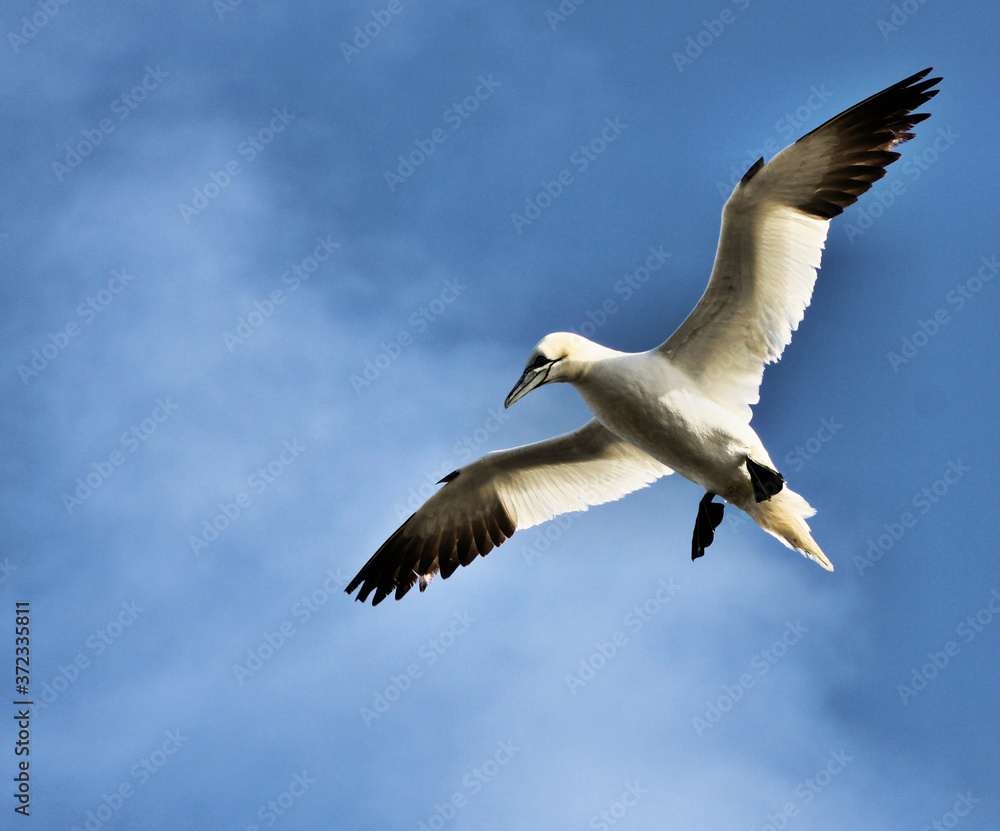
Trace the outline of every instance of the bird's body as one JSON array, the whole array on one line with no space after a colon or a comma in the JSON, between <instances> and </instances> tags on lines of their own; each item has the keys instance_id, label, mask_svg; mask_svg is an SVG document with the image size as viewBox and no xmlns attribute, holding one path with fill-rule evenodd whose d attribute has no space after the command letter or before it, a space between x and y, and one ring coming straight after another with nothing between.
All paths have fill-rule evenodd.
<instances>
[{"instance_id":1,"label":"bird's body","mask_svg":"<svg viewBox=\"0 0 1000 831\"><path fill-rule=\"evenodd\" d=\"M614 434L644 451L677 473L737 505L753 498L749 475L738 473L747 455L764 462L768 458L759 438L747 422L704 395L695 381L654 351L639 353L614 353L592 364L579 380L571 381L597 420Z\"/></svg>"},{"instance_id":2,"label":"bird's body","mask_svg":"<svg viewBox=\"0 0 1000 831\"><path fill-rule=\"evenodd\" d=\"M576 387L598 423L618 438L639 449L663 465L751 515L764 529L832 571L832 565L812 538L804 519L815 512L802 497L785 487L768 500L757 501L746 461L748 457L764 467L775 468L760 438L749 424L749 420L709 398L698 381L676 366L659 349L635 354L614 351L572 333L557 333L544 339L537 348L568 349L569 356L561 361L560 378Z\"/></svg>"},{"instance_id":3,"label":"bird's body","mask_svg":"<svg viewBox=\"0 0 1000 831\"><path fill-rule=\"evenodd\" d=\"M508 539L518 529L616 499L674 471L705 489L692 538L692 559L702 556L723 516L723 505L711 501L716 495L749 514L760 527L827 569L834 568L812 537L805 519L815 513L805 499L787 487L750 423L765 365L778 360L809 305L830 220L858 199L899 155L892 148L914 136L909 129L929 116L912 111L937 93L927 69L855 105L792 144L765 165L762 158L747 171L724 207L719 245L708 288L691 314L665 342L645 353L622 353L566 332L546 336L533 349L521 378L505 401L505 407L547 382L569 382L578 390L595 418L573 433L523 447L491 453L444 478L444 485L382 545L346 589L363 601L374 591L374 604L393 592L399 599L419 580L421 591L438 571L444 578Z\"/></svg>"}]
</instances>

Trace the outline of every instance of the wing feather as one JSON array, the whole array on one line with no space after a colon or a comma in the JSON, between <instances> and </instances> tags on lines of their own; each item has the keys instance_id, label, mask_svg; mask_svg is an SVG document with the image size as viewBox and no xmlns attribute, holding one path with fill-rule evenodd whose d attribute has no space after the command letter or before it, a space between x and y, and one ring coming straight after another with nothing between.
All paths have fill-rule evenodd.
<instances>
[{"instance_id":1,"label":"wing feather","mask_svg":"<svg viewBox=\"0 0 1000 831\"><path fill-rule=\"evenodd\" d=\"M672 471L642 451L615 436L594 419L577 431L550 440L509 450L492 453L446 477L444 486L394 532L345 589L350 594L360 587L357 599L363 602L374 592L373 605L394 592L398 600L420 579L421 591L436 572L445 578L510 538L516 530L531 527L566 512L587 510L591 506L614 500L649 484Z\"/></svg>"},{"instance_id":2,"label":"wing feather","mask_svg":"<svg viewBox=\"0 0 1000 831\"><path fill-rule=\"evenodd\" d=\"M937 94L938 78L925 79L931 70L927 69L890 87L843 112L781 151L766 166L761 159L748 170L724 207L719 245L708 288L691 314L658 351L701 383L704 394L750 421L750 405L757 403L764 366L778 359L800 323L811 298L830 221L885 175L885 167L900 157L893 148L913 137L911 128L929 115L911 112Z\"/></svg>"}]
</instances>

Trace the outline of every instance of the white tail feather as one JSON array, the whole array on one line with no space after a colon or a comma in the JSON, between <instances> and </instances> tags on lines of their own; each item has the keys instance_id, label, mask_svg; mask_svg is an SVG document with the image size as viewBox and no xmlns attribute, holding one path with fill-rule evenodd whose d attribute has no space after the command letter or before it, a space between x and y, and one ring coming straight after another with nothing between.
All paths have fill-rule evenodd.
<instances>
[{"instance_id":1,"label":"white tail feather","mask_svg":"<svg viewBox=\"0 0 1000 831\"><path fill-rule=\"evenodd\" d=\"M829 571L834 571L833 565L813 539L805 519L816 512L803 497L791 490L786 486L769 500L757 503L751 507L749 513L762 529L773 535L787 546L799 551Z\"/></svg>"}]
</instances>

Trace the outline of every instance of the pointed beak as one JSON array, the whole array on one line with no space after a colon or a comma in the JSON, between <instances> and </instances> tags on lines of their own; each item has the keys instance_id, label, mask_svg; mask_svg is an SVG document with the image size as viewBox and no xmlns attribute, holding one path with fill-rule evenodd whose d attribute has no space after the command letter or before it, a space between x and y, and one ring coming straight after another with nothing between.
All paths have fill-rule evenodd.
<instances>
[{"instance_id":1,"label":"pointed beak","mask_svg":"<svg viewBox=\"0 0 1000 831\"><path fill-rule=\"evenodd\" d=\"M526 369L505 400L504 405L505 409L510 407L514 403L519 400L532 390L544 383L548 375L549 364L539 368L530 368Z\"/></svg>"}]
</instances>

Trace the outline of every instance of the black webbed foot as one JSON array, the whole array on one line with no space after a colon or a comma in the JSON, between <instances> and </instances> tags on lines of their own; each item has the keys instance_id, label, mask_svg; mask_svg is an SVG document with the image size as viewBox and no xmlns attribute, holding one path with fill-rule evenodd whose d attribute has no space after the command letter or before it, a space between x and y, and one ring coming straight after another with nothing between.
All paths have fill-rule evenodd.
<instances>
[{"instance_id":1,"label":"black webbed foot","mask_svg":"<svg viewBox=\"0 0 1000 831\"><path fill-rule=\"evenodd\" d=\"M692 561L704 555L705 549L711 545L714 539L715 530L722 521L724 512L724 504L712 502L716 494L711 492L706 492L699 505L692 541Z\"/></svg>"},{"instance_id":2,"label":"black webbed foot","mask_svg":"<svg viewBox=\"0 0 1000 831\"><path fill-rule=\"evenodd\" d=\"M746 460L747 469L750 476L754 491L754 495L757 502L766 501L783 489L784 479L780 473L756 462L748 456Z\"/></svg>"}]
</instances>

